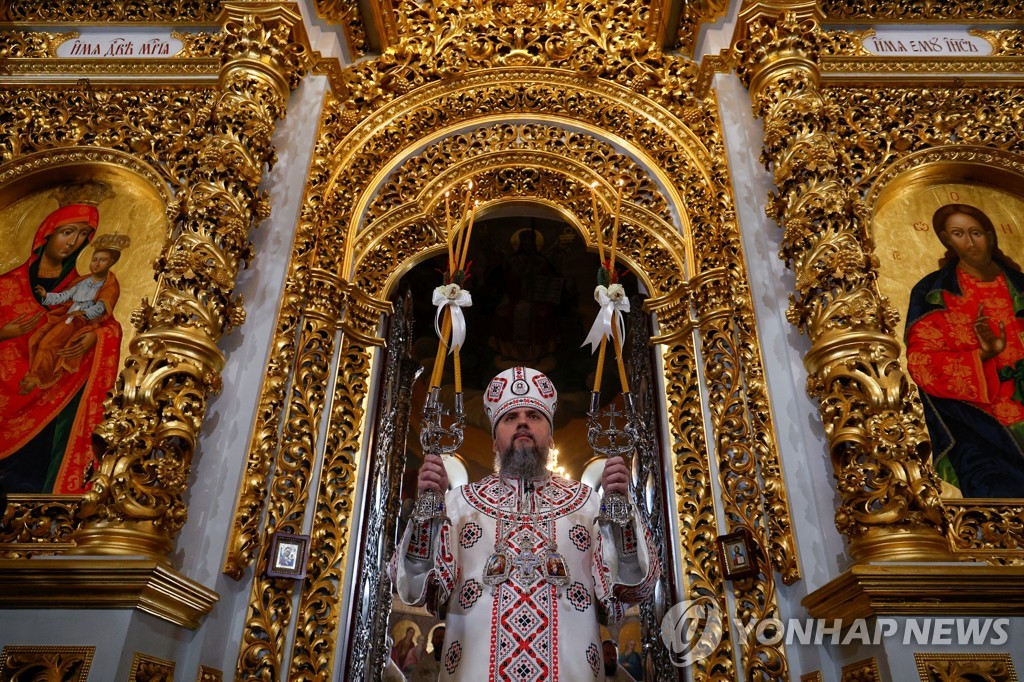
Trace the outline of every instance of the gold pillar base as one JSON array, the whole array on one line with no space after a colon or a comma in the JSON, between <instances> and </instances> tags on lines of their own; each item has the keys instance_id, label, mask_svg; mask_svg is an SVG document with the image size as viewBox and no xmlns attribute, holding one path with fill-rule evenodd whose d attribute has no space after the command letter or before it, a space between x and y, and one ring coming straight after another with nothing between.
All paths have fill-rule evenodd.
<instances>
[{"instance_id":1,"label":"gold pillar base","mask_svg":"<svg viewBox=\"0 0 1024 682\"><path fill-rule=\"evenodd\" d=\"M150 559L92 558L57 558L48 558L0 560L0 608L23 609L136 609L183 627L195 629L219 599L218 594L161 563Z\"/></svg>"},{"instance_id":2,"label":"gold pillar base","mask_svg":"<svg viewBox=\"0 0 1024 682\"><path fill-rule=\"evenodd\" d=\"M949 542L936 528L922 526L912 530L888 527L875 528L850 539L848 548L851 556L856 563L883 562L889 561L900 562L927 561L955 561L950 549Z\"/></svg>"},{"instance_id":3,"label":"gold pillar base","mask_svg":"<svg viewBox=\"0 0 1024 682\"><path fill-rule=\"evenodd\" d=\"M881 615L918 616L944 615L953 616L1024 616L1024 566L997 566L970 563L924 564L903 563L899 564L875 564L854 566L830 582L806 596L801 602L812 618L849 620Z\"/></svg>"},{"instance_id":4,"label":"gold pillar base","mask_svg":"<svg viewBox=\"0 0 1024 682\"><path fill-rule=\"evenodd\" d=\"M99 526L84 526L73 535L75 546L67 551L67 555L144 556L158 562L167 563L167 557L174 548L171 539L158 535L153 532L130 527Z\"/></svg>"}]
</instances>

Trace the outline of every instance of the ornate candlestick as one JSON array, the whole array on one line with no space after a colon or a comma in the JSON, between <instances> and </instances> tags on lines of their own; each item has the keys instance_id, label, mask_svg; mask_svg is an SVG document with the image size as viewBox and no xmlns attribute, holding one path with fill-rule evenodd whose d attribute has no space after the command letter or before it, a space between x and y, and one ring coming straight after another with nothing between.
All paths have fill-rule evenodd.
<instances>
[{"instance_id":1,"label":"ornate candlestick","mask_svg":"<svg viewBox=\"0 0 1024 682\"><path fill-rule=\"evenodd\" d=\"M460 350L466 335L465 320L461 309L472 305L471 295L462 286L468 278L467 253L476 210L476 202L469 208L473 183L469 182L466 192L466 209L469 214L468 226L459 243L455 241L451 224L450 201L449 193L445 193L446 238L449 257L449 265L444 284L434 289L432 301L437 308L435 327L439 340L431 381L424 407L420 436L423 455L452 456L463 443L465 418L461 378ZM446 518L443 493L433 490L426 490L416 498L411 518L418 521ZM455 392L452 419L446 426L443 419L448 414L440 395L440 386L449 338L455 373Z\"/></svg>"},{"instance_id":2,"label":"ornate candlestick","mask_svg":"<svg viewBox=\"0 0 1024 682\"><path fill-rule=\"evenodd\" d=\"M623 393L626 404L625 412L618 411L613 403L605 410L601 410L599 405L600 395L593 391L591 399L591 407L588 413L588 441L596 454L609 458L618 456L623 458L628 466L639 438L640 426L631 393ZM598 519L602 522L609 522L625 526L631 520L631 509L628 496L618 492L604 493ZM617 419L624 418L622 428L618 426Z\"/></svg>"}]
</instances>

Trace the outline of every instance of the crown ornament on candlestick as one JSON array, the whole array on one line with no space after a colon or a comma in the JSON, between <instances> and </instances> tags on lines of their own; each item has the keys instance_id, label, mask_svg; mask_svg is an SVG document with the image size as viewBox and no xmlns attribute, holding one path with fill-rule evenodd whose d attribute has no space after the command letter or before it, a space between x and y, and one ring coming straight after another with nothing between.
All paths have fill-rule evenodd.
<instances>
[{"instance_id":1,"label":"crown ornament on candlestick","mask_svg":"<svg viewBox=\"0 0 1024 682\"><path fill-rule=\"evenodd\" d=\"M468 214L468 225L460 240L451 227L450 193L445 193L446 239L448 250L448 265L443 284L433 290L432 303L436 306L435 327L439 342L424 408L420 434L420 442L424 456L433 454L441 457L453 455L463 443L465 420L464 401L462 387L460 350L465 340L466 328L462 308L472 306L471 296L463 286L468 278L469 264L466 260L477 204L470 204L473 183L469 182L466 190L464 215ZM418 521L447 518L443 494L434 490L427 490L416 498L411 518ZM440 387L447 347L453 358L455 381L454 405L451 413L445 406L441 396Z\"/></svg>"},{"instance_id":2,"label":"crown ornament on candlestick","mask_svg":"<svg viewBox=\"0 0 1024 682\"><path fill-rule=\"evenodd\" d=\"M630 304L615 269L616 251L623 183L619 179L613 227L607 257L604 248L598 216L595 183L591 185L595 232L601 264L598 273L595 294L600 310L583 345L589 344L599 352L588 418L588 441L596 454L609 458L620 456L628 463L639 440L641 427L632 395L629 390L622 353L625 331L624 315L630 311ZM600 409L601 383L608 339L613 343L624 402L624 411L618 411L614 403L605 410ZM599 520L624 526L630 521L632 512L628 497L617 491L603 495Z\"/></svg>"}]
</instances>

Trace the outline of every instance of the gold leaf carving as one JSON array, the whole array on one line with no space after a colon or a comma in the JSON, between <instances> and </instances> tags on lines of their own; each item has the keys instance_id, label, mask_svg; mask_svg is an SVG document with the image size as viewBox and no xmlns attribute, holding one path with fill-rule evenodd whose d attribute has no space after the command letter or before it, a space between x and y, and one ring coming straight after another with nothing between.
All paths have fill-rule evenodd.
<instances>
[{"instance_id":1,"label":"gold leaf carving","mask_svg":"<svg viewBox=\"0 0 1024 682\"><path fill-rule=\"evenodd\" d=\"M1018 678L1010 654L984 653L915 653L915 659L921 682L958 682L962 680L970 680L980 682L1017 682Z\"/></svg>"},{"instance_id":2,"label":"gold leaf carving","mask_svg":"<svg viewBox=\"0 0 1024 682\"><path fill-rule=\"evenodd\" d=\"M141 653L136 651L133 658L132 666L128 678L128 682L173 682L175 666L174 662Z\"/></svg>"},{"instance_id":3,"label":"gold leaf carving","mask_svg":"<svg viewBox=\"0 0 1024 682\"><path fill-rule=\"evenodd\" d=\"M52 680L56 682L86 682L95 650L93 646L5 646L0 654L0 680Z\"/></svg>"}]
</instances>

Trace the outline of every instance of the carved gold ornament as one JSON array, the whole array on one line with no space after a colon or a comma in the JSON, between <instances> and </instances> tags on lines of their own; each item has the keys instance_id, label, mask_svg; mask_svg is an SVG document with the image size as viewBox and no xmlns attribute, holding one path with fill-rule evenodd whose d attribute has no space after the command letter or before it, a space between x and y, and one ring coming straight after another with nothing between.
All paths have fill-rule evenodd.
<instances>
[{"instance_id":1,"label":"carved gold ornament","mask_svg":"<svg viewBox=\"0 0 1024 682\"><path fill-rule=\"evenodd\" d=\"M282 309L261 405L277 410L262 415L249 465L256 474L241 496L229 572L238 576L249 562L257 561L239 667L247 675L280 675L287 660L291 679L315 679L333 669L359 459L366 446L365 399L374 365L378 326L396 281L413 262L443 249L444 193L472 181L481 212L510 201L543 203L577 227L589 245L597 244L591 225L610 230L610 221L594 220L588 185L597 180L597 201L602 217L610 214L615 192L609 179L622 177L625 185L620 242L629 246L621 257L645 279L659 320L659 336L677 347L692 324L685 308L698 306L708 363L727 363L730 372L705 376L709 391L743 408L737 421L719 416L720 465L727 487L752 486L751 503L730 492L724 499L730 526L754 527L767 551L765 572L736 590L754 618L770 617L778 609L772 564L788 582L799 576L771 419L763 386L760 352L743 267L716 102L694 97L695 63L663 52L645 38L639 17L607 6L547 3L401 5L397 14L399 40L376 59L354 64L339 75L343 88L327 98L285 291L304 292ZM697 516L681 511L688 595L710 594L724 603L724 585L714 558L714 505L705 460L701 494L680 469L675 487L699 502ZM302 584L297 613L291 611L292 587L263 579L257 537L300 520L313 505L314 568ZM783 647L744 643L744 664L771 674L786 674ZM341 356L325 444L314 438L323 415L326 366L331 353ZM335 351L326 300L312 294L327 275L333 273L333 300L344 331ZM732 667L732 640L727 636L697 679L720 666ZM308 460L321 450L326 454L316 499L310 499ZM690 396L686 411L702 424L699 381L676 394ZM709 270L708 287L689 288L685 277ZM268 488L266 527L259 531L263 487ZM680 361L699 374L691 343ZM706 458L703 438L693 444L694 465ZM295 635L292 651L283 650L293 616ZM280 386L287 368L295 368L291 389ZM463 209L453 207L452 222L465 223ZM665 381L676 387L679 378L666 370ZM276 423L282 428L279 440L271 433Z\"/></svg>"},{"instance_id":2,"label":"carved gold ornament","mask_svg":"<svg viewBox=\"0 0 1024 682\"><path fill-rule=\"evenodd\" d=\"M821 88L817 62L824 39L817 25L818 14L811 4L786 12L755 4L743 12L744 31L735 46L739 74L750 87L757 115L765 120L764 162L773 172L777 190L769 200L767 214L785 229L780 255L796 274L796 290L786 317L810 338L812 345L806 357L809 395L819 400L841 500L835 524L850 540L850 551L856 560L947 556L938 480L930 465L923 415L914 386L900 364L900 345L893 333L897 313L877 291L875 268L877 264L867 232L867 206L845 176L849 152L842 140L856 142L865 137L843 135L836 122L850 119L829 98L831 91Z\"/></svg>"},{"instance_id":3,"label":"carved gold ornament","mask_svg":"<svg viewBox=\"0 0 1024 682\"><path fill-rule=\"evenodd\" d=\"M952 682L968 679L983 682L1017 682L1018 678L1010 654L980 652L978 653L914 653L920 682Z\"/></svg>"},{"instance_id":4,"label":"carved gold ornament","mask_svg":"<svg viewBox=\"0 0 1024 682\"><path fill-rule=\"evenodd\" d=\"M0 653L0 679L7 680L35 679L58 680L62 682L86 682L96 647L88 646L5 646Z\"/></svg>"}]
</instances>

